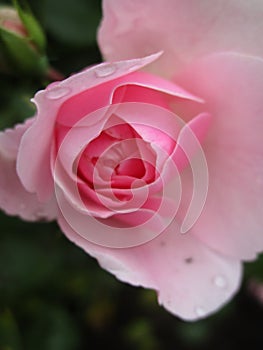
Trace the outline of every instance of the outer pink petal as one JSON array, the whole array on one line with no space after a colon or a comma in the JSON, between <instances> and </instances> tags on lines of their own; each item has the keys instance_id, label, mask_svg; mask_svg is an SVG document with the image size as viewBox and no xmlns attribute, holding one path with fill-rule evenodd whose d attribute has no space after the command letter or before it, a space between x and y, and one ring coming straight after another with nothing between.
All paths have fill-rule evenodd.
<instances>
[{"instance_id":1,"label":"outer pink petal","mask_svg":"<svg viewBox=\"0 0 263 350\"><path fill-rule=\"evenodd\" d=\"M146 244L134 248L124 249L111 249L93 245L74 232L68 225L62 216L58 222L68 238L84 249L89 254L98 259L101 266L113 274L119 279L132 285L155 289L158 293L158 302L175 315L187 320L193 320L204 317L214 312L230 299L239 287L241 274L241 266L239 261L218 254L208 248L192 235L180 235L176 226L172 224L168 230L157 238Z\"/></svg>"},{"instance_id":2,"label":"outer pink petal","mask_svg":"<svg viewBox=\"0 0 263 350\"><path fill-rule=\"evenodd\" d=\"M28 192L25 189L21 183L16 170L16 158L21 139L26 130L32 125L33 119L30 119L24 124L17 125L14 129L8 129L4 132L0 132L0 162L1 166L0 181L0 208L10 215L17 215L26 220L33 221L42 219L49 220L53 220L56 216L57 211L55 201L50 201L49 203L43 204L38 201L36 195Z\"/></svg>"},{"instance_id":3,"label":"outer pink petal","mask_svg":"<svg viewBox=\"0 0 263 350\"><path fill-rule=\"evenodd\" d=\"M263 127L263 60L234 54L216 54L201 60L178 78L184 86L192 89L193 93L197 93L207 101L206 109L211 113L212 117L211 127L204 148L207 160L209 172L209 188L207 201L201 216L192 230L193 234L218 251L242 259L253 259L257 252L263 252L263 145L262 141Z\"/></svg>"},{"instance_id":4,"label":"outer pink petal","mask_svg":"<svg viewBox=\"0 0 263 350\"><path fill-rule=\"evenodd\" d=\"M104 17L98 34L98 38L101 50L106 60L116 60L140 57L163 50L164 54L154 65L155 71L169 77L182 66L198 56L218 51L234 51L263 57L262 33L263 29L263 2L259 0L212 0L204 0L200 1L190 0L104 0L103 5Z\"/></svg>"}]
</instances>

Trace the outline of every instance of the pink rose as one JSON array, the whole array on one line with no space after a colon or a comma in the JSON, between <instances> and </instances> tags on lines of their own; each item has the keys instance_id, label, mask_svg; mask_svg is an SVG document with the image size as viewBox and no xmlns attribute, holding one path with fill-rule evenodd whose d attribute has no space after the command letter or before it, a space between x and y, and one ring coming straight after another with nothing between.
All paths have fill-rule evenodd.
<instances>
[{"instance_id":1,"label":"pink rose","mask_svg":"<svg viewBox=\"0 0 263 350\"><path fill-rule=\"evenodd\" d=\"M104 4L104 16L99 33L99 42L105 58L112 63L105 63L87 69L36 94L37 115L24 124L0 134L0 155L2 170L0 177L0 205L7 213L31 220L41 218L56 219L66 236L99 261L100 265L121 280L136 285L154 289L158 292L158 299L168 310L184 319L191 320L203 317L215 311L230 299L239 288L242 271L242 261L252 260L263 248L263 207L262 203L263 183L262 131L263 127L263 48L260 44L263 5L256 0L249 5L243 0L203 2L173 0L151 1L106 0ZM164 54L153 54L160 51Z\"/></svg>"}]
</instances>

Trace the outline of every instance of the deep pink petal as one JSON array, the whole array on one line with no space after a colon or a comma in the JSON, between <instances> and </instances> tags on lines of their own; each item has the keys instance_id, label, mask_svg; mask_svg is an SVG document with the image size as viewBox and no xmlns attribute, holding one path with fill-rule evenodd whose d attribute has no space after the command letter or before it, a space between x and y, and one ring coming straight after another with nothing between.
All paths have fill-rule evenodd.
<instances>
[{"instance_id":1,"label":"deep pink petal","mask_svg":"<svg viewBox=\"0 0 263 350\"><path fill-rule=\"evenodd\" d=\"M212 0L204 0L200 1L192 0L132 0L103 0L103 7L104 15L98 37L99 44L103 55L106 60L117 60L143 56L163 50L165 54L151 66L155 72L170 77L183 66L197 57L209 53L229 50L263 57L262 33L263 29L263 2L259 0Z\"/></svg>"},{"instance_id":2,"label":"deep pink petal","mask_svg":"<svg viewBox=\"0 0 263 350\"><path fill-rule=\"evenodd\" d=\"M36 122L28 131L22 141L18 156L18 167L22 183L28 190L37 192L40 199L45 199L50 197L53 192L53 180L50 167L48 166L42 167L43 164L50 165L50 149L52 145L52 140L54 128L58 112L63 104L75 95L81 95L82 92L109 81L135 71L150 63L159 57L159 53L151 56L139 59L110 63L103 63L76 74L61 82L57 82L52 84L45 90L38 92L34 99L38 109ZM37 141L38 147L32 148L32 140ZM111 96L106 96L105 105L109 104ZM24 165L30 163L30 167Z\"/></svg>"},{"instance_id":3,"label":"deep pink petal","mask_svg":"<svg viewBox=\"0 0 263 350\"><path fill-rule=\"evenodd\" d=\"M151 103L158 106L167 107L167 103L172 101L172 99L176 101L181 99L184 100L189 100L201 103L203 102L202 98L194 95L180 87L170 80L164 79L157 75L150 74L142 71L136 71L131 75L127 75L123 77L121 81L115 89L113 93L112 99L113 103L124 102L132 102ZM161 60L159 57L157 61Z\"/></svg>"},{"instance_id":4,"label":"deep pink petal","mask_svg":"<svg viewBox=\"0 0 263 350\"><path fill-rule=\"evenodd\" d=\"M191 235L186 236L178 234L178 228L173 224L167 231L146 244L132 248L120 249L111 249L92 244L74 232L63 218L59 218L59 223L68 238L98 260L101 266L113 274L122 281L138 286L155 289L158 294L159 303L172 313L186 320L193 320L204 317L214 312L229 300L238 289L242 270L240 262L216 253L205 246L198 239Z\"/></svg>"},{"instance_id":5,"label":"deep pink petal","mask_svg":"<svg viewBox=\"0 0 263 350\"><path fill-rule=\"evenodd\" d=\"M128 122L138 131L142 134L143 138L149 141L158 139L161 146L166 157L174 149L174 141L158 130L163 129L164 123L174 139L174 134L178 133L179 126L173 113L166 109L170 101L184 101L189 100L198 105L202 101L171 82L166 81L160 78L141 72L135 72L88 90L67 100L58 111L56 135L57 136L56 151L70 177L74 166L75 161L78 157L81 149L83 150L88 143L99 135L102 129L109 127L107 134L116 138L116 130L120 130L119 139L122 133L126 133L125 138L137 135L135 131L129 130L122 124ZM103 97L99 103L106 104L105 97L108 103L117 103L112 109L106 108L99 109L101 104L93 111L95 107L91 107L87 101L96 89L98 97ZM93 143L97 151L90 149L90 153L94 153L96 157L101 150L94 140ZM122 115L123 121L119 118L112 118L108 119L110 115L115 113ZM152 105L141 102L142 91L144 99ZM154 123L155 131L154 133L150 131L153 123L153 118L155 119ZM131 157L129 144L127 155ZM122 142L123 148L126 142ZM178 122L182 124L181 118ZM90 142L88 148L92 147ZM123 102L119 105L118 106L118 102ZM129 103L132 101L137 103ZM93 176L91 171L90 175Z\"/></svg>"},{"instance_id":6,"label":"deep pink petal","mask_svg":"<svg viewBox=\"0 0 263 350\"><path fill-rule=\"evenodd\" d=\"M184 85L205 98L207 102L206 108L212 115L211 125L203 148L207 159L209 174L209 188L207 201L201 216L193 228L192 233L213 248L226 254L242 259L254 259L256 252L263 252L263 146L262 142L263 128L263 60L236 54L216 54L197 62L186 72L178 78Z\"/></svg>"},{"instance_id":7,"label":"deep pink petal","mask_svg":"<svg viewBox=\"0 0 263 350\"><path fill-rule=\"evenodd\" d=\"M17 215L25 220L34 221L42 219L45 220L51 220L55 219L57 212L56 202L53 198L49 202L44 204L39 202L36 195L28 192L23 186L18 176L16 168L16 162L17 154L21 139L26 130L32 125L34 119L30 119L23 124L19 124L13 129L8 129L4 132L0 132L0 162L1 166L0 181L0 208L10 215ZM31 167L27 164L29 168Z\"/></svg>"}]
</instances>

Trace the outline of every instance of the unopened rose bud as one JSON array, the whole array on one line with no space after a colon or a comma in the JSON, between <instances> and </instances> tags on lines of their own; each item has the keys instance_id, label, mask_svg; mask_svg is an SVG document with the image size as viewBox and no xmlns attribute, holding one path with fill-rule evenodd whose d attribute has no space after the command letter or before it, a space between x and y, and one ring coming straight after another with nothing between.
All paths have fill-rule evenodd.
<instances>
[{"instance_id":1,"label":"unopened rose bud","mask_svg":"<svg viewBox=\"0 0 263 350\"><path fill-rule=\"evenodd\" d=\"M14 8L8 7L0 7L0 27L14 34L19 35L25 37L27 36L27 31L17 12Z\"/></svg>"},{"instance_id":2,"label":"unopened rose bud","mask_svg":"<svg viewBox=\"0 0 263 350\"><path fill-rule=\"evenodd\" d=\"M6 6L0 7L0 69L3 67L2 71L9 72L19 72L36 76L46 76L48 69L48 65L45 53L45 44L46 46L45 36L40 25L34 17L31 12L23 10L15 0L15 8Z\"/></svg>"}]
</instances>

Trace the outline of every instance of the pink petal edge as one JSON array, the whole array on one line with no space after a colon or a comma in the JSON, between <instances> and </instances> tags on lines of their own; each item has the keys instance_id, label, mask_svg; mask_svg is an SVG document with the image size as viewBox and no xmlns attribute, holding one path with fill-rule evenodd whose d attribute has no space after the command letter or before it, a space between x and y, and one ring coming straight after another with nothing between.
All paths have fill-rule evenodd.
<instances>
[{"instance_id":1,"label":"pink petal edge","mask_svg":"<svg viewBox=\"0 0 263 350\"><path fill-rule=\"evenodd\" d=\"M21 139L28 128L30 128L35 119L33 118L27 120L24 124L17 124L14 129L8 129L3 132L0 132L0 162L1 166L0 181L0 208L10 215L19 215L22 219L30 221L43 220L53 220L56 218L57 210L55 199L50 200L49 202L44 204L39 202L36 195L28 192L21 183L16 170L16 159Z\"/></svg>"},{"instance_id":2,"label":"pink petal edge","mask_svg":"<svg viewBox=\"0 0 263 350\"><path fill-rule=\"evenodd\" d=\"M61 215L58 222L62 230L68 238L98 260L101 266L122 281L133 285L157 290L159 303L164 306L167 310L185 320L191 321L206 317L216 311L232 298L240 286L242 274L242 266L240 261L219 254L209 248L192 235L183 235L178 233L178 228L173 224L159 236L146 244L132 248L120 249L111 249L92 244L73 231Z\"/></svg>"}]
</instances>

